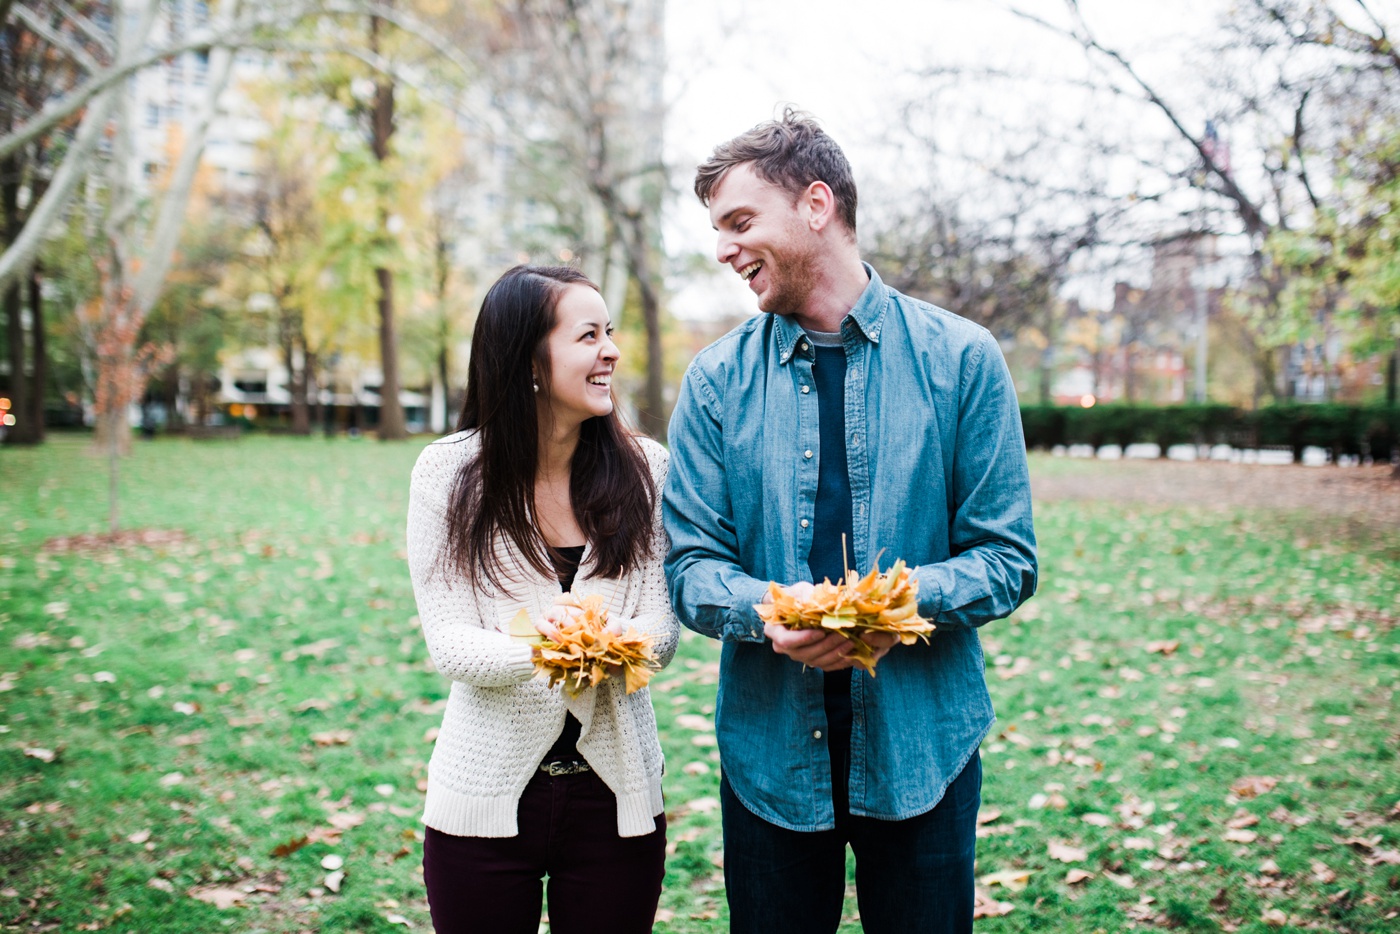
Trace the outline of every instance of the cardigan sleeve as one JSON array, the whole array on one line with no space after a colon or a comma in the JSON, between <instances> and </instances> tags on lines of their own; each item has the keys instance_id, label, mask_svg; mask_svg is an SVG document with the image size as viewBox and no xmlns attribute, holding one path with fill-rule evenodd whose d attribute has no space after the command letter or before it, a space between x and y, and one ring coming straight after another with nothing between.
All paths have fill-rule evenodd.
<instances>
[{"instance_id":1,"label":"cardigan sleeve","mask_svg":"<svg viewBox=\"0 0 1400 934\"><path fill-rule=\"evenodd\" d=\"M408 564L421 624L431 659L440 673L451 679L486 688L527 682L534 674L530 647L495 630L493 617L483 612L481 595L460 575L444 567L441 560L447 543L447 503L457 472L465 462L472 445L466 438L431 443L421 454L413 470L410 488L407 533Z\"/></svg>"}]
</instances>

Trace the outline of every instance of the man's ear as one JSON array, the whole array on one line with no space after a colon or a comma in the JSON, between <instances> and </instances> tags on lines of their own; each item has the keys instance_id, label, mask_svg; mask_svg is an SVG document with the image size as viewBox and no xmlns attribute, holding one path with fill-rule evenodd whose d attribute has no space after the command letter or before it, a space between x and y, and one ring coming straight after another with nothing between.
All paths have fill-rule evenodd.
<instances>
[{"instance_id":1,"label":"man's ear","mask_svg":"<svg viewBox=\"0 0 1400 934\"><path fill-rule=\"evenodd\" d=\"M835 214L835 200L833 192L825 182L818 180L808 185L800 200L805 207L808 225L815 232L819 232L833 221Z\"/></svg>"}]
</instances>

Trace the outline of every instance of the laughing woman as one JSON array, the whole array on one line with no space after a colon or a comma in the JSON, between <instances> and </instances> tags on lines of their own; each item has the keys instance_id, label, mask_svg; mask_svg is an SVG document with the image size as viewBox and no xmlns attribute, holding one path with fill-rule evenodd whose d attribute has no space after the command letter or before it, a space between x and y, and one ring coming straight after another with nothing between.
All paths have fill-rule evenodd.
<instances>
[{"instance_id":1,"label":"laughing woman","mask_svg":"<svg viewBox=\"0 0 1400 934\"><path fill-rule=\"evenodd\" d=\"M610 383L619 357L605 304L594 284L571 268L518 266L504 274L487 293L475 325L465 401L457 432L426 447L413 470L408 521L408 560L420 617L432 662L453 684L429 767L425 814L424 873L432 919L438 933L536 934L546 876L551 931L650 932L662 883L666 833L661 792L662 757L647 689L628 695L621 680L610 678L571 697L533 677L531 648L507 634L509 624L522 608L546 631L559 612L553 602L564 592L603 595L612 620L651 636L658 661L668 663L677 645L677 623L669 607L662 569L666 546L659 501L668 459L662 446L628 432L616 411Z\"/></svg>"}]
</instances>

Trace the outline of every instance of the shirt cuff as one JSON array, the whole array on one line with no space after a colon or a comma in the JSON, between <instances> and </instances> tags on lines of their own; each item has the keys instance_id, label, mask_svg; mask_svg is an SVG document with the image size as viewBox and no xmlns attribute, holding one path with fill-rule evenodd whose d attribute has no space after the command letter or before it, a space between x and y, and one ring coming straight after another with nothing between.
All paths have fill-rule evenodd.
<instances>
[{"instance_id":1,"label":"shirt cuff","mask_svg":"<svg viewBox=\"0 0 1400 934\"><path fill-rule=\"evenodd\" d=\"M765 582L754 581L752 587L735 594L736 599L726 618L723 636L725 640L759 643L765 641L764 624L753 606L761 602L768 589L769 585Z\"/></svg>"}]
</instances>

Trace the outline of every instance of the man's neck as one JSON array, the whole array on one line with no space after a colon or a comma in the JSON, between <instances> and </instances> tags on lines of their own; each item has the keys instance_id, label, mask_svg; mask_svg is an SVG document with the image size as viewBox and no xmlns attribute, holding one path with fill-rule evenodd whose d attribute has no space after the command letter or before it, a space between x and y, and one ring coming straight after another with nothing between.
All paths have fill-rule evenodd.
<instances>
[{"instance_id":1,"label":"man's neck","mask_svg":"<svg viewBox=\"0 0 1400 934\"><path fill-rule=\"evenodd\" d=\"M848 251L842 250L832 263L819 266L823 273L815 283L802 309L793 314L793 320L805 329L824 332L838 332L844 319L859 300L870 281L857 251L853 248Z\"/></svg>"}]
</instances>

